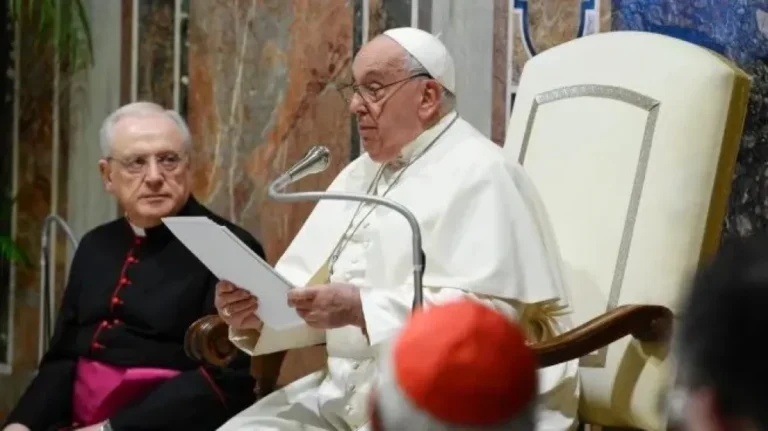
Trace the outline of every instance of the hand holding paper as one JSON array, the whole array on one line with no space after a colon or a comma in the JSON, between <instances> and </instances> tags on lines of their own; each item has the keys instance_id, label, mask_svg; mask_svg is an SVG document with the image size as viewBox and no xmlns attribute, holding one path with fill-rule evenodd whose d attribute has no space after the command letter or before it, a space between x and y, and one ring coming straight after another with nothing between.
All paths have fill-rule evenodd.
<instances>
[{"instance_id":1,"label":"hand holding paper","mask_svg":"<svg viewBox=\"0 0 768 431\"><path fill-rule=\"evenodd\" d=\"M261 331L264 323L257 317L258 303L258 298L254 296L248 291L235 286L227 281L220 281L216 287L215 306L222 319L231 327L238 330L244 330L253 329Z\"/></svg>"},{"instance_id":2,"label":"hand holding paper","mask_svg":"<svg viewBox=\"0 0 768 431\"><path fill-rule=\"evenodd\" d=\"M288 292L288 305L294 308L310 327L318 329L332 329L350 325L359 327L364 329L365 325L363 314L359 288L353 285L342 283L332 283L328 284L294 289Z\"/></svg>"},{"instance_id":3,"label":"hand holding paper","mask_svg":"<svg viewBox=\"0 0 768 431\"><path fill-rule=\"evenodd\" d=\"M219 279L227 281L246 290L258 299L258 317L268 326L277 330L289 329L304 324L302 318L287 303L287 293L293 288L290 283L244 244L241 240L226 228L217 224L206 217L168 217L162 221L180 241Z\"/></svg>"}]
</instances>

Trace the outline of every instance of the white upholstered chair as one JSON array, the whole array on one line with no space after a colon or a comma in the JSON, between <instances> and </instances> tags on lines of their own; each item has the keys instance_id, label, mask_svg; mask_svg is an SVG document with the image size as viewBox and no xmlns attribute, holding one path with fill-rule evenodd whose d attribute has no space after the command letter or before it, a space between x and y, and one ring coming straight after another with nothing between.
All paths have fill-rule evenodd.
<instances>
[{"instance_id":1,"label":"white upholstered chair","mask_svg":"<svg viewBox=\"0 0 768 431\"><path fill-rule=\"evenodd\" d=\"M624 304L659 304L674 310L692 268L717 249L745 114L750 81L746 74L718 55L698 46L665 36L638 32L611 32L584 37L549 50L532 58L524 68L506 136L505 151L525 167L541 196L560 248L572 294L574 320L576 325ZM665 414L659 411L659 399L673 377L667 347L642 343L627 336L581 359L582 397L579 414L584 423L655 430L667 428Z\"/></svg>"}]
</instances>

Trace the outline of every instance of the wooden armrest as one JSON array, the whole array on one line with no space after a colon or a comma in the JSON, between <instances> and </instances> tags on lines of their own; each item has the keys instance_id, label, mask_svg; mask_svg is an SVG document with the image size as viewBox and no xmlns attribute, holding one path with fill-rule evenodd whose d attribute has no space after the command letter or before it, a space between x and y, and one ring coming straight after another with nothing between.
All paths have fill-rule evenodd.
<instances>
[{"instance_id":1,"label":"wooden armrest","mask_svg":"<svg viewBox=\"0 0 768 431\"><path fill-rule=\"evenodd\" d=\"M666 342L671 334L673 314L667 307L655 305L624 305L610 311L546 342L535 343L531 346L538 355L540 367L546 367L582 357L630 334L642 342ZM185 351L189 357L217 366L223 366L232 360L237 353L237 348L228 340L228 325L217 315L209 315L198 320L190 326L185 336ZM264 394L271 392L275 387L286 352L278 352L253 358L251 372L259 381L258 391Z\"/></svg>"},{"instance_id":2,"label":"wooden armrest","mask_svg":"<svg viewBox=\"0 0 768 431\"><path fill-rule=\"evenodd\" d=\"M666 342L670 338L673 321L673 313L667 307L656 305L625 305L616 308L550 340L532 345L539 358L540 367L546 367L582 357L624 337L630 335L643 342Z\"/></svg>"},{"instance_id":3,"label":"wooden armrest","mask_svg":"<svg viewBox=\"0 0 768 431\"><path fill-rule=\"evenodd\" d=\"M201 318L194 322L186 331L185 336L184 348L187 356L195 360L202 361L215 366L223 366L230 362L236 355L239 349L229 340L228 325L217 315L209 315ZM285 354L285 352L278 352L253 358L256 360L263 357L272 357L279 354ZM257 362L253 369L256 373L262 366ZM264 368L270 368L266 364Z\"/></svg>"},{"instance_id":4,"label":"wooden armrest","mask_svg":"<svg viewBox=\"0 0 768 431\"><path fill-rule=\"evenodd\" d=\"M228 364L238 354L238 348L229 340L228 325L217 315L208 315L197 320L190 326L185 334L184 348L188 357L219 367ZM251 358L251 373L257 380L255 391L258 396L264 396L272 392L276 386L282 363L287 352L276 352L269 354Z\"/></svg>"},{"instance_id":5,"label":"wooden armrest","mask_svg":"<svg viewBox=\"0 0 768 431\"><path fill-rule=\"evenodd\" d=\"M223 366L232 360L237 353L237 348L229 341L228 332L228 325L217 315L209 315L201 318L194 322L186 331L184 346L187 356L193 359L205 362L215 366Z\"/></svg>"}]
</instances>

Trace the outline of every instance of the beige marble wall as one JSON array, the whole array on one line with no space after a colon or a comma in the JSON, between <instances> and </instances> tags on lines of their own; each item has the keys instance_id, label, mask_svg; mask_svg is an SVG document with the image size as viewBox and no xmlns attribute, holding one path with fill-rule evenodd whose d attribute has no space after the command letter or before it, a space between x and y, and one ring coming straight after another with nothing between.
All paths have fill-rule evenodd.
<instances>
[{"instance_id":1,"label":"beige marble wall","mask_svg":"<svg viewBox=\"0 0 768 431\"><path fill-rule=\"evenodd\" d=\"M350 120L345 101L330 85L335 82L348 81L352 46L352 10L349 2L342 0L299 0L288 2L280 0L237 2L225 0L191 0L190 5L189 44L189 120L195 143L195 194L215 211L246 228L260 238L272 263L280 256L313 207L313 203L286 205L266 200L266 189L269 182L300 158L310 146L322 142L332 150L332 165L326 172L303 180L298 187L305 189L324 189L349 160Z\"/></svg>"}]
</instances>

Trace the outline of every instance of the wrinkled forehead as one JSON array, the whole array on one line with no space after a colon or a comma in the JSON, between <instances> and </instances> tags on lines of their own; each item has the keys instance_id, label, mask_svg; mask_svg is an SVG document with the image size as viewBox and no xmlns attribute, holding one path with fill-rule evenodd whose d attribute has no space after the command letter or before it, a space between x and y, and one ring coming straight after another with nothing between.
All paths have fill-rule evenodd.
<instances>
[{"instance_id":1,"label":"wrinkled forehead","mask_svg":"<svg viewBox=\"0 0 768 431\"><path fill-rule=\"evenodd\" d=\"M163 151L170 151L181 152L183 148L183 135L174 121L164 114L156 114L128 115L117 120L114 125L112 137L112 150L114 154L136 154L153 153Z\"/></svg>"},{"instance_id":2,"label":"wrinkled forehead","mask_svg":"<svg viewBox=\"0 0 768 431\"><path fill-rule=\"evenodd\" d=\"M390 38L382 35L375 38L366 44L360 49L353 62L352 69L354 79L358 82L363 82L374 79L383 80L400 78L405 72L404 67L405 51L400 45Z\"/></svg>"}]
</instances>

